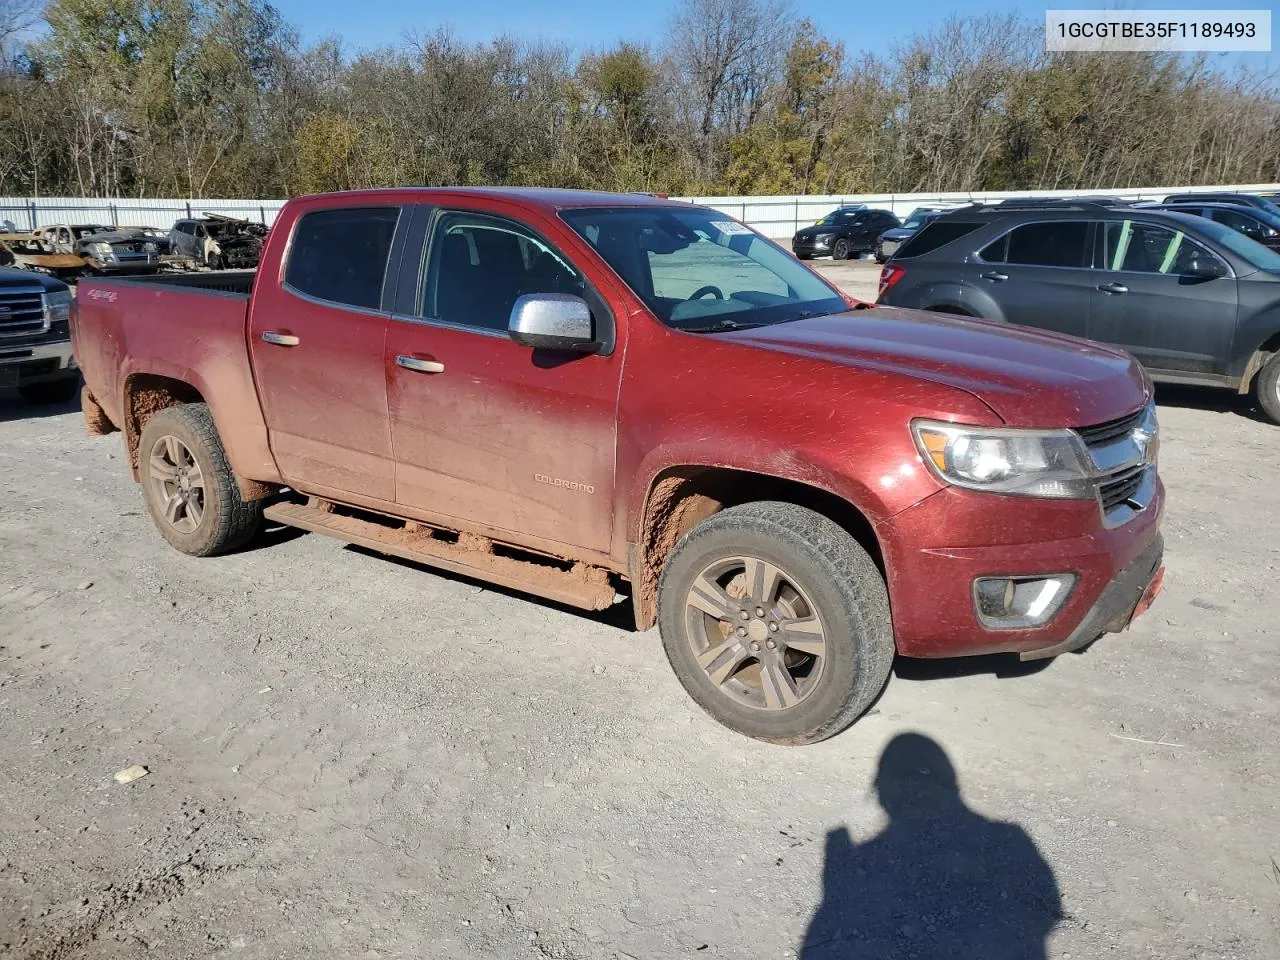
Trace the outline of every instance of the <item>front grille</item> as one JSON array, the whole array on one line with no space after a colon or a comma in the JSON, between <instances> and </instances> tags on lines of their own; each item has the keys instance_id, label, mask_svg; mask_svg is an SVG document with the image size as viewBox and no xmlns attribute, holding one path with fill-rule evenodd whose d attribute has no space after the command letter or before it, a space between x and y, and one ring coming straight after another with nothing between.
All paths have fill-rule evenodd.
<instances>
[{"instance_id":1,"label":"front grille","mask_svg":"<svg viewBox=\"0 0 1280 960\"><path fill-rule=\"evenodd\" d=\"M1089 427L1078 428L1077 431L1088 447L1093 447L1102 445L1127 435L1140 426L1146 413L1146 409L1140 409L1121 418Z\"/></svg>"},{"instance_id":2,"label":"front grille","mask_svg":"<svg viewBox=\"0 0 1280 960\"><path fill-rule=\"evenodd\" d=\"M45 318L41 286L0 288L0 338L7 338L23 336L39 333L45 329Z\"/></svg>"},{"instance_id":3,"label":"front grille","mask_svg":"<svg viewBox=\"0 0 1280 960\"><path fill-rule=\"evenodd\" d=\"M1141 487L1145 467L1139 466L1104 479L1098 485L1099 494L1104 511L1109 511L1130 501Z\"/></svg>"},{"instance_id":4,"label":"front grille","mask_svg":"<svg viewBox=\"0 0 1280 960\"><path fill-rule=\"evenodd\" d=\"M1097 472L1095 481L1098 499L1103 513L1104 525L1109 527L1121 525L1134 517L1148 505L1155 489L1148 475L1154 472L1154 454L1157 430L1153 408L1146 407L1126 416L1077 430L1085 444Z\"/></svg>"}]
</instances>

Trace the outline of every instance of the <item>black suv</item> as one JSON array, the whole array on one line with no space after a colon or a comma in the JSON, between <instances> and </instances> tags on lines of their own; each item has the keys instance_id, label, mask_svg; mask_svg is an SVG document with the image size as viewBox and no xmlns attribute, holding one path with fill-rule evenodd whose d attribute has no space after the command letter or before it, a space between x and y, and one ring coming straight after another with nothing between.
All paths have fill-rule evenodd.
<instances>
[{"instance_id":1,"label":"black suv","mask_svg":"<svg viewBox=\"0 0 1280 960\"><path fill-rule=\"evenodd\" d=\"M792 249L797 258L803 259L830 254L835 260L842 260L859 254L872 252L880 235L887 230L900 226L900 221L891 211L880 209L841 208L821 219L815 225L798 230L793 236Z\"/></svg>"},{"instance_id":2,"label":"black suv","mask_svg":"<svg viewBox=\"0 0 1280 960\"><path fill-rule=\"evenodd\" d=\"M55 403L70 400L79 389L79 370L73 358L69 330L72 295L68 285L51 277L23 270L0 268L0 388L16 388L25 400L37 403Z\"/></svg>"},{"instance_id":3,"label":"black suv","mask_svg":"<svg viewBox=\"0 0 1280 960\"><path fill-rule=\"evenodd\" d=\"M1272 249L1280 249L1280 215L1273 214L1260 207L1212 202L1204 203L1177 202L1172 204L1152 205L1150 209L1163 210L1200 216L1216 221Z\"/></svg>"},{"instance_id":4,"label":"black suv","mask_svg":"<svg viewBox=\"0 0 1280 960\"><path fill-rule=\"evenodd\" d=\"M1253 207L1264 210L1273 215L1280 216L1280 206L1273 200L1263 196L1252 194L1211 192L1173 194L1164 198L1163 204L1181 204L1226 203Z\"/></svg>"},{"instance_id":5,"label":"black suv","mask_svg":"<svg viewBox=\"0 0 1280 960\"><path fill-rule=\"evenodd\" d=\"M1134 354L1158 381L1211 385L1246 392L1253 388L1266 415L1280 424L1280 255L1222 224L1201 217L1120 204L1090 203L1045 203L1040 205L972 207L938 217L905 243L881 273L879 303L987 318L1047 329L1120 346Z\"/></svg>"}]
</instances>

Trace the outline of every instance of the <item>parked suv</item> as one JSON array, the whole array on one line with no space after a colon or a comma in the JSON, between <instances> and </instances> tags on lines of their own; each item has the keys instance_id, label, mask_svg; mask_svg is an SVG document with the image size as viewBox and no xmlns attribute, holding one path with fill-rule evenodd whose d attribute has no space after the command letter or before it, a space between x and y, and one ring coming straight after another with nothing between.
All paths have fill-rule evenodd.
<instances>
[{"instance_id":1,"label":"parked suv","mask_svg":"<svg viewBox=\"0 0 1280 960\"><path fill-rule=\"evenodd\" d=\"M825 217L813 226L799 229L793 237L792 249L797 258L804 259L829 254L834 259L839 260L874 251L877 240L885 231L901 225L897 217L890 211L881 209L846 210L840 209Z\"/></svg>"},{"instance_id":2,"label":"parked suv","mask_svg":"<svg viewBox=\"0 0 1280 960\"><path fill-rule=\"evenodd\" d=\"M0 388L16 388L23 398L33 403L53 403L68 401L79 388L79 371L72 356L69 328L72 295L68 285L52 277L23 270L0 268Z\"/></svg>"},{"instance_id":3,"label":"parked suv","mask_svg":"<svg viewBox=\"0 0 1280 960\"><path fill-rule=\"evenodd\" d=\"M1165 210L1204 217L1222 224L1274 250L1280 248L1280 215L1273 214L1263 208L1244 205L1212 202L1202 203L1179 202L1174 204L1154 205L1150 209Z\"/></svg>"},{"instance_id":4,"label":"parked suv","mask_svg":"<svg viewBox=\"0 0 1280 960\"><path fill-rule=\"evenodd\" d=\"M1231 193L1201 193L1192 192L1171 195L1164 198L1163 204L1181 204L1226 203L1253 207L1264 210L1274 215L1280 216L1280 206L1273 199L1255 194Z\"/></svg>"},{"instance_id":5,"label":"parked suv","mask_svg":"<svg viewBox=\"0 0 1280 960\"><path fill-rule=\"evenodd\" d=\"M1253 390L1266 415L1280 424L1280 255L1222 224L1201 217L1125 205L1058 203L1035 206L970 207L938 218L907 242L881 273L880 303L1000 320L1084 337L1124 347L1141 361L1155 380L1225 387L1243 393Z\"/></svg>"}]
</instances>

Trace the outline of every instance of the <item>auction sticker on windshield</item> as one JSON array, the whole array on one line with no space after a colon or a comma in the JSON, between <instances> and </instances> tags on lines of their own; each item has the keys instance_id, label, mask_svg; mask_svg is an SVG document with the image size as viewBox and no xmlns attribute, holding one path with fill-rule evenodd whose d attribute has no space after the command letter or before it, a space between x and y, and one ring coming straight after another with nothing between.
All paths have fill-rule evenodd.
<instances>
[{"instance_id":1,"label":"auction sticker on windshield","mask_svg":"<svg viewBox=\"0 0 1280 960\"><path fill-rule=\"evenodd\" d=\"M749 228L739 223L731 221L711 221L710 225L723 234L732 235L738 235L751 234L753 231Z\"/></svg>"}]
</instances>

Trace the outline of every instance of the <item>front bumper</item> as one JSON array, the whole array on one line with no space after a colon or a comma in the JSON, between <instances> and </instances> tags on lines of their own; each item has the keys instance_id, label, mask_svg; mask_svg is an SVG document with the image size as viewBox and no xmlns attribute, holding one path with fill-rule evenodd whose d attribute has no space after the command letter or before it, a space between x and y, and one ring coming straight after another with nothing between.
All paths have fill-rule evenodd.
<instances>
[{"instance_id":1,"label":"front bumper","mask_svg":"<svg viewBox=\"0 0 1280 960\"><path fill-rule=\"evenodd\" d=\"M1103 526L1098 502L1037 500L946 488L887 521L878 528L887 571L897 650L906 656L930 658L1013 652L1033 657L1053 655L1086 646L1104 632L1123 628L1158 565L1161 548L1159 525L1165 496L1160 481L1149 505L1120 526L1108 529ZM1002 630L986 628L978 621L973 602L973 581L980 577L1031 577L1062 573L1075 574L1076 584L1060 610L1048 623L1038 627Z\"/></svg>"},{"instance_id":2,"label":"front bumper","mask_svg":"<svg viewBox=\"0 0 1280 960\"><path fill-rule=\"evenodd\" d=\"M0 341L0 386L9 387L44 381L58 380L74 374L78 375L78 369L74 359L70 340L6 347Z\"/></svg>"},{"instance_id":3,"label":"front bumper","mask_svg":"<svg viewBox=\"0 0 1280 960\"><path fill-rule=\"evenodd\" d=\"M1148 596L1148 590L1156 581L1163 562L1163 538L1157 534L1155 541L1112 580L1085 617L1066 640L1049 647L1021 651L1020 656L1022 660L1043 659L1078 650L1088 645L1105 633L1123 631L1130 623L1140 602Z\"/></svg>"},{"instance_id":4,"label":"front bumper","mask_svg":"<svg viewBox=\"0 0 1280 960\"><path fill-rule=\"evenodd\" d=\"M117 275L153 273L158 271L160 267L159 254L149 254L145 256L136 256L123 259L116 259L108 260L96 258L90 258L90 264L94 270L100 273Z\"/></svg>"},{"instance_id":5,"label":"front bumper","mask_svg":"<svg viewBox=\"0 0 1280 960\"><path fill-rule=\"evenodd\" d=\"M832 246L830 240L818 241L810 239L792 239L792 252L798 256L821 256L830 255Z\"/></svg>"}]
</instances>

